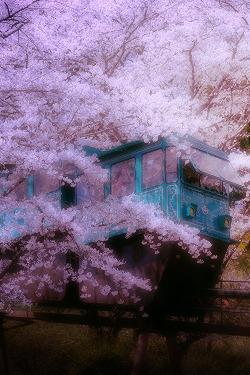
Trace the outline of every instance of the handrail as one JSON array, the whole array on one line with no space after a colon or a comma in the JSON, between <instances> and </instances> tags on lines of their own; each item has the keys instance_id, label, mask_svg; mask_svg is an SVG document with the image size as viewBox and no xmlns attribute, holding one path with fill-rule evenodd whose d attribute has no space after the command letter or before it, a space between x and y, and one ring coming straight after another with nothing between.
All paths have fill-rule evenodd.
<instances>
[{"instance_id":1,"label":"handrail","mask_svg":"<svg viewBox=\"0 0 250 375\"><path fill-rule=\"evenodd\" d=\"M241 284L244 286L245 285L250 285L250 280L225 280L221 279L220 281L219 279L217 286L218 284L220 288L223 288L223 283L228 283L228 284L232 283ZM233 289L232 287L231 289Z\"/></svg>"}]
</instances>

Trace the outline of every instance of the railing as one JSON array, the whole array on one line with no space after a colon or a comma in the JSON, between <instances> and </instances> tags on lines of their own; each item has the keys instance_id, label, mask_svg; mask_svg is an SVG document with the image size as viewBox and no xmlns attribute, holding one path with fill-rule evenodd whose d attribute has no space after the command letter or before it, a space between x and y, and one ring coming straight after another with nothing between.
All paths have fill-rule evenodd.
<instances>
[{"instance_id":1,"label":"railing","mask_svg":"<svg viewBox=\"0 0 250 375\"><path fill-rule=\"evenodd\" d=\"M250 280L220 280L217 285L219 285L220 288L224 288L241 289L250 289Z\"/></svg>"}]
</instances>

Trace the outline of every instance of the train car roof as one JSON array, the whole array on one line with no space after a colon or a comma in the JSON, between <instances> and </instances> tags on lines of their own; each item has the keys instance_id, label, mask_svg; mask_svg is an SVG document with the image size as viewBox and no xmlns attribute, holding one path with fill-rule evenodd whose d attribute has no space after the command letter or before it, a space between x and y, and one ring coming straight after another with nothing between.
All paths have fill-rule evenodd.
<instances>
[{"instance_id":1,"label":"train car roof","mask_svg":"<svg viewBox=\"0 0 250 375\"><path fill-rule=\"evenodd\" d=\"M194 149L202 151L198 154L206 156L206 160L204 166L193 159L191 154L191 161L196 171L219 179L223 181L228 182L232 185L242 188L245 188L237 173L231 165L228 159L228 153L217 148L211 146L191 136L187 136L180 138L176 136L176 140L178 143L189 142ZM173 145L173 139L172 141L168 138L159 138L159 140L155 142L146 143L142 140L132 141L112 148L107 150L103 151L87 146L83 147L87 154L88 155L96 154L101 162L108 162L120 156L123 157L128 156L136 152L147 150L147 148L169 146ZM215 162L218 158L222 160L219 166ZM207 172L208 165L210 165L210 172Z\"/></svg>"},{"instance_id":2,"label":"train car roof","mask_svg":"<svg viewBox=\"0 0 250 375\"><path fill-rule=\"evenodd\" d=\"M141 148L150 147L153 145L157 146L161 146L164 142L170 145L174 143L168 138L159 138L159 140L155 142L146 143L142 140L137 140L126 143L120 145L104 151L99 150L99 149L88 146L83 147L84 151L89 155L96 154L101 160L111 158L116 154L121 154L124 152L129 152L140 151ZM181 143L185 141L190 142L192 146L203 151L208 152L219 157L224 159L228 159L228 153L217 148L211 146L191 136L186 136L177 140Z\"/></svg>"}]
</instances>

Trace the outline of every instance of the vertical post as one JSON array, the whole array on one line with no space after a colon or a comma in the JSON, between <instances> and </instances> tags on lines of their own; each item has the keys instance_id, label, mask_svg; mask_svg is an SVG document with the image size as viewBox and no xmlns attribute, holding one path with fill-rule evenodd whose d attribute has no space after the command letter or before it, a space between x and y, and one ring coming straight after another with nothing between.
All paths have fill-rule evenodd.
<instances>
[{"instance_id":1,"label":"vertical post","mask_svg":"<svg viewBox=\"0 0 250 375\"><path fill-rule=\"evenodd\" d=\"M9 369L9 365L8 360L6 347L5 342L4 334L2 325L3 323L3 316L4 315L0 314L0 371L2 367L3 375L8 375L10 374Z\"/></svg>"},{"instance_id":2,"label":"vertical post","mask_svg":"<svg viewBox=\"0 0 250 375\"><path fill-rule=\"evenodd\" d=\"M143 374L144 362L147 348L149 337L149 332L145 331L140 331L138 337L135 356L132 370L131 375L141 375Z\"/></svg>"},{"instance_id":3,"label":"vertical post","mask_svg":"<svg viewBox=\"0 0 250 375\"><path fill-rule=\"evenodd\" d=\"M166 342L169 356L170 362L170 366L172 371L172 375L182 375L181 366L180 368L181 359L177 345L176 339L176 335L172 334L170 334L166 336Z\"/></svg>"}]
</instances>

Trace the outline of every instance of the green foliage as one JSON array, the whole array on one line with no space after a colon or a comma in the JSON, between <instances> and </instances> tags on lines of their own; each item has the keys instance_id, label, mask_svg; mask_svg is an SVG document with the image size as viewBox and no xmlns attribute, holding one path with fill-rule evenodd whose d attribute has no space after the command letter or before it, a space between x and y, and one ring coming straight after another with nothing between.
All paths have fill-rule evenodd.
<instances>
[{"instance_id":1,"label":"green foliage","mask_svg":"<svg viewBox=\"0 0 250 375\"><path fill-rule=\"evenodd\" d=\"M185 371L185 375L246 375L250 373L249 351L250 349L250 339L237 337L217 336L214 335L198 341L192 344L184 358L182 364Z\"/></svg>"},{"instance_id":2,"label":"green foliage","mask_svg":"<svg viewBox=\"0 0 250 375\"><path fill-rule=\"evenodd\" d=\"M39 322L21 327L15 322L10 321L7 324L6 336L11 370L11 374L16 375L52 375L56 374L65 375L70 375L121 374L121 375L129 373L132 361L129 355L133 345L132 332L124 330L117 336L111 337L102 330L100 331L84 326L58 324Z\"/></svg>"},{"instance_id":3,"label":"green foliage","mask_svg":"<svg viewBox=\"0 0 250 375\"><path fill-rule=\"evenodd\" d=\"M250 277L250 233L246 233L245 236L243 236L242 240L235 249L237 256L233 256L229 261L223 273L222 279L227 280L242 280L249 281L248 285L247 283L248 288L250 283L249 279ZM233 287L237 287L235 284Z\"/></svg>"},{"instance_id":4,"label":"green foliage","mask_svg":"<svg viewBox=\"0 0 250 375\"><path fill-rule=\"evenodd\" d=\"M250 122L249 122L244 130L243 136L241 137L239 141L241 149L245 150L249 150L250 148Z\"/></svg>"},{"instance_id":5,"label":"green foliage","mask_svg":"<svg viewBox=\"0 0 250 375\"><path fill-rule=\"evenodd\" d=\"M135 353L136 341L133 339L133 330L122 330L118 333L113 333L109 328L102 328L98 329L75 325L57 324L42 322L34 323L30 325L20 324L9 320L5 325L5 332L12 375L52 375L56 374L65 375L125 375L130 373L133 363ZM150 337L145 366L145 375L155 374L156 375L161 375L163 370L169 367L168 356L164 338L157 335L151 335Z\"/></svg>"},{"instance_id":6,"label":"green foliage","mask_svg":"<svg viewBox=\"0 0 250 375\"><path fill-rule=\"evenodd\" d=\"M95 329L86 326L70 325L55 323L38 322L28 325L8 320L4 325L11 370L11 375L52 375L56 374L65 375L125 375L130 374L135 353L136 342L133 338L133 331L125 329L115 333L106 328ZM247 375L250 370L250 364L248 358L250 347L250 338L226 337L211 335L192 344L183 358L182 363L184 375ZM164 337L151 333L146 357L144 375L158 375L170 373L170 369L167 349Z\"/></svg>"}]
</instances>

